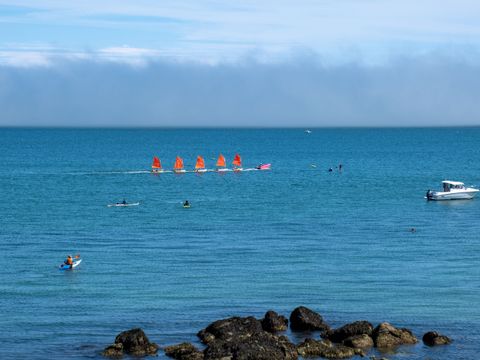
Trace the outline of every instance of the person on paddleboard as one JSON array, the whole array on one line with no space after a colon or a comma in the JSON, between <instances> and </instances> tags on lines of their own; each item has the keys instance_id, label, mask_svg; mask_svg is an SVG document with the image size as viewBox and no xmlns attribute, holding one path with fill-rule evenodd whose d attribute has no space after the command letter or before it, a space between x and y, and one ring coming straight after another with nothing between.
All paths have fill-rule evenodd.
<instances>
[{"instance_id":1,"label":"person on paddleboard","mask_svg":"<svg viewBox=\"0 0 480 360\"><path fill-rule=\"evenodd\" d=\"M68 255L66 260L64 262L65 265L70 266L71 269L73 266L73 259L71 255Z\"/></svg>"}]
</instances>

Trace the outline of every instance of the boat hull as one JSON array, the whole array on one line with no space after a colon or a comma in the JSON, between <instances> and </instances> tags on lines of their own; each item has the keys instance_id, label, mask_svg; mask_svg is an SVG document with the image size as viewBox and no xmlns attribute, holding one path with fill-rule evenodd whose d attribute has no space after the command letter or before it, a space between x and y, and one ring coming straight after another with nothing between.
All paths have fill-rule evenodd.
<instances>
[{"instance_id":1,"label":"boat hull","mask_svg":"<svg viewBox=\"0 0 480 360\"><path fill-rule=\"evenodd\" d=\"M476 189L465 189L467 190L460 191L438 192L431 192L430 195L427 195L427 199L430 200L438 201L453 200L468 200L473 199L478 192L480 190Z\"/></svg>"}]
</instances>

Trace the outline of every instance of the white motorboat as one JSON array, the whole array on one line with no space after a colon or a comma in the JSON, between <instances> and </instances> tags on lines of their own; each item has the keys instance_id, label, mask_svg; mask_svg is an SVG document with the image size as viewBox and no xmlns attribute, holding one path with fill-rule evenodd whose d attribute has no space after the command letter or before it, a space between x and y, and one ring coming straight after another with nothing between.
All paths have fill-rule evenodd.
<instances>
[{"instance_id":1,"label":"white motorboat","mask_svg":"<svg viewBox=\"0 0 480 360\"><path fill-rule=\"evenodd\" d=\"M428 190L426 194L426 199L439 201L440 200L459 200L472 199L476 194L479 190L475 188L467 187L466 188L463 182L445 180L441 182L443 186L443 191L436 191Z\"/></svg>"}]
</instances>

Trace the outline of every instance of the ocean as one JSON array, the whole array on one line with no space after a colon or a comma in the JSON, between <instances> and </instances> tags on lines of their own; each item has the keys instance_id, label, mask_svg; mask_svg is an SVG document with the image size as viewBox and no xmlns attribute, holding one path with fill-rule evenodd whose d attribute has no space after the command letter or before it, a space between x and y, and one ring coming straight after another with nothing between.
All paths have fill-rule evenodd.
<instances>
[{"instance_id":1,"label":"ocean","mask_svg":"<svg viewBox=\"0 0 480 360\"><path fill-rule=\"evenodd\" d=\"M313 129L309 135L302 129L29 129L1 128L0 133L0 299L1 359L102 358L99 353L123 330L141 326L152 341L164 346L186 341L199 344L195 334L211 322L234 315L262 317L270 308L287 317L300 304L319 312L333 328L358 320L368 320L375 325L383 321L411 329L421 342L389 354L370 353L394 359L476 359L480 348L480 198L468 201L428 202L423 198L428 189L440 189L442 179L463 181L468 185L480 185L480 128L356 129ZM172 168L176 155L183 157L186 168L193 169L197 155L204 156L207 168L212 168L221 152L230 164L236 152L242 156L244 169L271 162L272 171L259 171L173 175L148 173L154 155L159 156L164 168ZM448 347L428 348L421 343L422 334L434 329L454 339ZM84 262L74 271L61 272L56 269L68 254L80 254ZM124 200L141 203L137 207L116 208L106 205ZM189 200L191 209L183 209L182 201ZM296 334L287 333L296 342Z\"/></svg>"}]
</instances>

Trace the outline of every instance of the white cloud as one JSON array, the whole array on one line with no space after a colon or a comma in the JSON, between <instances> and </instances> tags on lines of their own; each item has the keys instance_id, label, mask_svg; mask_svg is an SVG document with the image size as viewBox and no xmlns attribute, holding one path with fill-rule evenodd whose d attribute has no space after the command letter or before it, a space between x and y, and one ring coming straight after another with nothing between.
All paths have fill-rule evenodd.
<instances>
[{"instance_id":1,"label":"white cloud","mask_svg":"<svg viewBox=\"0 0 480 360\"><path fill-rule=\"evenodd\" d=\"M5 29L14 23L24 26L54 26L68 31L68 35L52 40L55 34L35 34L32 40L46 43L45 48L27 49L0 43L0 65L17 66L48 66L59 59L86 59L124 63L134 66L144 66L159 59L166 59L214 64L239 61L251 57L266 62L274 62L288 58L298 50L322 54L322 61L329 63L356 61L377 64L393 56L428 53L441 48L457 49L464 48L480 49L480 23L476 20L480 9L480 2L472 0L419 1L335 0L277 0L224 2L216 0L195 1L191 0L128 0L124 1L106 0L99 2L91 0L73 1L39 0L3 0L2 5L24 7L32 10L6 17L0 14L0 24ZM13 35L9 35L10 41L21 41ZM112 44L128 44L122 46Z\"/></svg>"},{"instance_id":2,"label":"white cloud","mask_svg":"<svg viewBox=\"0 0 480 360\"><path fill-rule=\"evenodd\" d=\"M28 51L0 51L0 65L14 67L21 67L25 68L34 67L46 67L51 66L51 61L48 55L44 53L40 52Z\"/></svg>"},{"instance_id":3,"label":"white cloud","mask_svg":"<svg viewBox=\"0 0 480 360\"><path fill-rule=\"evenodd\" d=\"M159 59L162 55L159 51L151 49L138 48L126 46L120 47L110 47L101 49L93 55L93 58L102 61L108 61L112 62L128 64L133 66L142 67L147 65L150 60Z\"/></svg>"}]
</instances>

